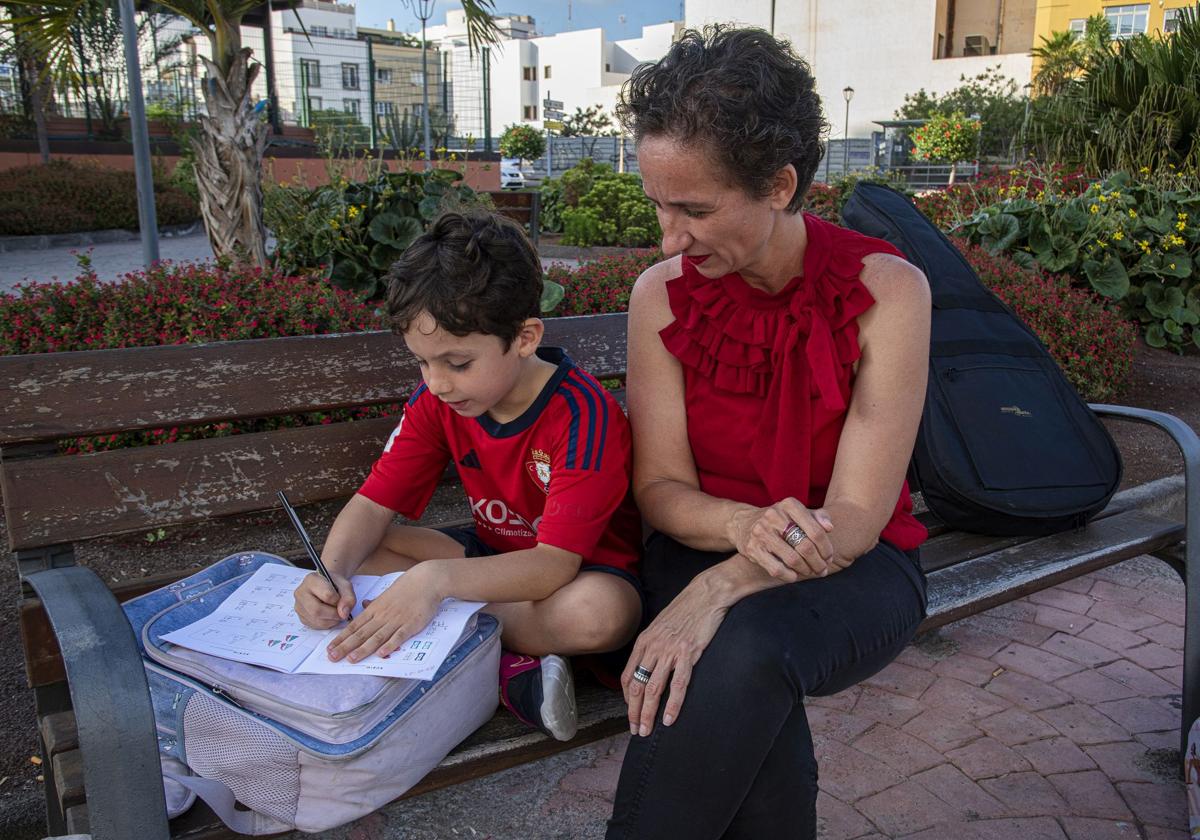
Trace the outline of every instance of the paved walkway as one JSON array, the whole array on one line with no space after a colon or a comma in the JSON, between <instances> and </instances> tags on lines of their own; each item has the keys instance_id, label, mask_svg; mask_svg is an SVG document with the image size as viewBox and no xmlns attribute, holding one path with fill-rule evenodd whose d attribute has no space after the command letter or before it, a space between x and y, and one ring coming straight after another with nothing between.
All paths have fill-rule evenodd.
<instances>
[{"instance_id":1,"label":"paved walkway","mask_svg":"<svg viewBox=\"0 0 1200 840\"><path fill-rule=\"evenodd\" d=\"M1163 563L1143 557L944 628L919 640L878 676L838 695L810 700L810 718L821 762L820 835L824 840L1179 840L1188 837L1184 787L1177 777L1177 734L1183 646L1183 586ZM505 840L602 838L627 736L618 736L564 755L399 804L322 837L331 840L470 838Z\"/></svg>"},{"instance_id":2,"label":"paved walkway","mask_svg":"<svg viewBox=\"0 0 1200 840\"><path fill-rule=\"evenodd\" d=\"M90 247L92 264L101 280L114 280L127 271L138 269L143 265L140 240L122 242L103 243L85 247L65 247L37 250L0 252L0 293L9 291L17 284L25 280L48 281L69 281L78 275L77 253L86 253ZM177 262L212 259L212 252L203 230L182 236L160 238L160 259ZM577 266L578 260L560 259L543 259L543 266L548 267L552 262Z\"/></svg>"}]
</instances>

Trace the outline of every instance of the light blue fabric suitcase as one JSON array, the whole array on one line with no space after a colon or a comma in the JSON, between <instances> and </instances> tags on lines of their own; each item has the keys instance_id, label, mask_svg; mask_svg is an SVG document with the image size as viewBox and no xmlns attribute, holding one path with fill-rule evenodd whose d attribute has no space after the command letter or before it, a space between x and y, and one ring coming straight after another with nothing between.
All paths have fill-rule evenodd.
<instances>
[{"instance_id":1,"label":"light blue fabric suitcase","mask_svg":"<svg viewBox=\"0 0 1200 840\"><path fill-rule=\"evenodd\" d=\"M206 616L264 563L287 563L284 559L257 551L231 556L176 583L123 604L142 652L155 714L169 811L173 817L190 807L198 794L233 830L247 834L266 834L292 829L314 832L340 825L372 811L402 794L435 767L453 747L491 718L498 704L499 622L488 614L477 614L456 648L430 681L361 676L287 674L203 654L162 641L161 636ZM252 810L235 809L235 801Z\"/></svg>"}]
</instances>

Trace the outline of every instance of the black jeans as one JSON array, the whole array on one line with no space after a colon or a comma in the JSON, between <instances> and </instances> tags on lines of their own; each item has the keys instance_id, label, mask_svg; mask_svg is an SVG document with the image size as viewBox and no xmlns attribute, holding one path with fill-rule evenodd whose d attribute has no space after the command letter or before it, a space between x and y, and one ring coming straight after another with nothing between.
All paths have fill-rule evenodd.
<instances>
[{"instance_id":1,"label":"black jeans","mask_svg":"<svg viewBox=\"0 0 1200 840\"><path fill-rule=\"evenodd\" d=\"M731 608L694 670L680 715L671 727L663 727L660 716L649 737L632 737L622 769L606 840L636 840L724 838L728 840L811 840L816 837L817 764L803 701L806 696L833 694L878 672L905 647L925 614L926 584L915 555L882 542L846 569L827 578L787 584L749 596ZM659 533L649 539L642 571L651 618L661 612L696 574L730 555L693 550Z\"/></svg>"}]
</instances>

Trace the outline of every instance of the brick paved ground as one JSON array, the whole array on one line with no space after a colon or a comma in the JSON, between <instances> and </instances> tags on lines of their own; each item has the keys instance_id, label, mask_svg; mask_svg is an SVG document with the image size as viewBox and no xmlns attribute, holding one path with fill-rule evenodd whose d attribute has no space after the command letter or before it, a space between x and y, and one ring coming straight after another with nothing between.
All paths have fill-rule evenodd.
<instances>
[{"instance_id":1,"label":"brick paved ground","mask_svg":"<svg viewBox=\"0 0 1200 840\"><path fill-rule=\"evenodd\" d=\"M1183 787L1176 777L1183 632L1183 586L1164 564L1147 558L1128 562L941 629L920 639L878 676L837 696L810 700L810 716L821 764L820 822L823 840L901 838L908 840L1126 840L1183 840L1188 819ZM627 737L622 735L586 748L566 763L535 765L393 807L345 837L360 840L378 837L601 838Z\"/></svg>"}]
</instances>

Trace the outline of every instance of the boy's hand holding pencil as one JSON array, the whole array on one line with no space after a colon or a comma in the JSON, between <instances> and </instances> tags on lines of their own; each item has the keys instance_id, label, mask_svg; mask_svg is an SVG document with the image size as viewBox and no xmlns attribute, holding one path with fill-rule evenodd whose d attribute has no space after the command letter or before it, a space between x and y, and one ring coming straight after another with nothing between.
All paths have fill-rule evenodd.
<instances>
[{"instance_id":1,"label":"boy's hand holding pencil","mask_svg":"<svg viewBox=\"0 0 1200 840\"><path fill-rule=\"evenodd\" d=\"M299 587L295 590L295 608L297 615L306 626L322 630L331 628L348 619L357 600L351 582L341 575L330 573L331 582L319 574L315 572L306 576Z\"/></svg>"}]
</instances>

